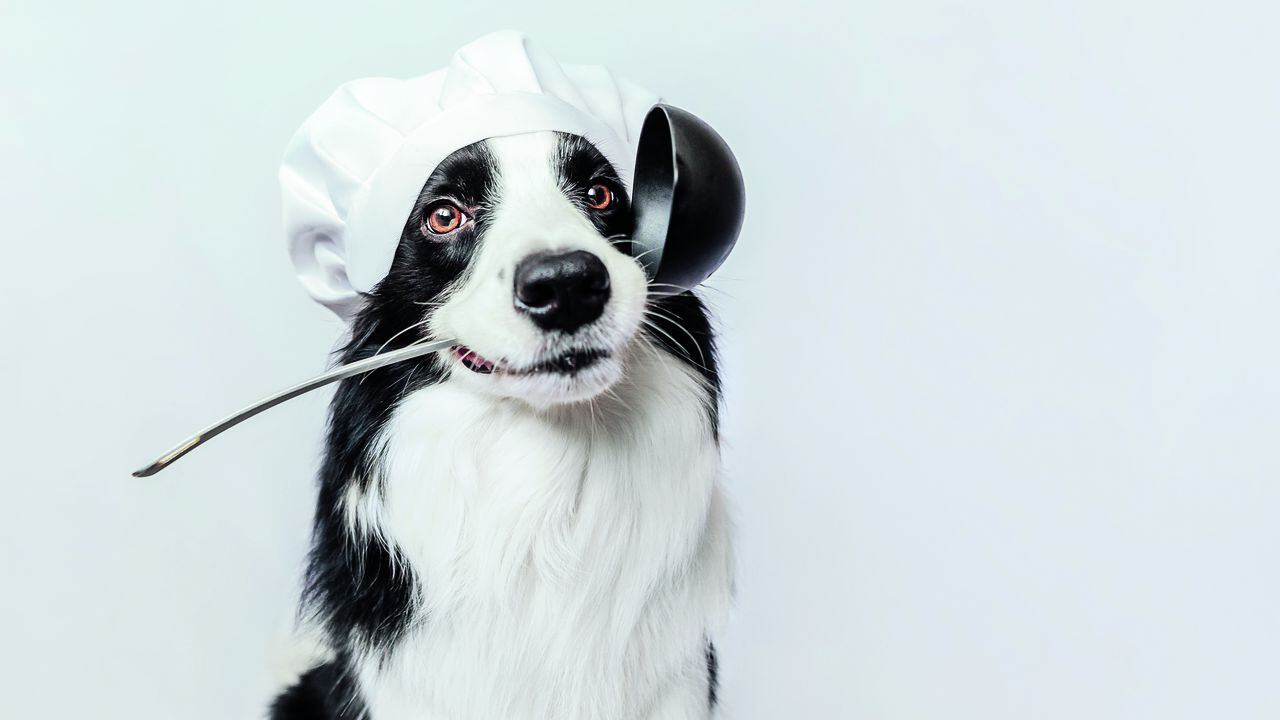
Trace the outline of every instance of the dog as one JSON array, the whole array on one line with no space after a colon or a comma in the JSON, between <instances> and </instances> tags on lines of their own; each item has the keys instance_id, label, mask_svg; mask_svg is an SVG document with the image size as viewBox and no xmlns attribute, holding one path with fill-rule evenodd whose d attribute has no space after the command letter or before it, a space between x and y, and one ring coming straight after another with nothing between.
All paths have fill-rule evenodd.
<instances>
[{"instance_id":1,"label":"dog","mask_svg":"<svg viewBox=\"0 0 1280 720\"><path fill-rule=\"evenodd\" d=\"M302 607L305 621L321 629L327 648L322 658L274 698L272 720L681 720L713 717L717 709L717 639L729 611L732 581L730 524L720 478L718 418L721 389L711 317L695 293L655 293L628 245L631 216L625 183L589 139L559 132L534 132L484 140L453 152L429 174L404 227L391 270L364 298L340 357L344 363L436 338L458 338L450 350L343 381L331 403Z\"/></svg>"}]
</instances>

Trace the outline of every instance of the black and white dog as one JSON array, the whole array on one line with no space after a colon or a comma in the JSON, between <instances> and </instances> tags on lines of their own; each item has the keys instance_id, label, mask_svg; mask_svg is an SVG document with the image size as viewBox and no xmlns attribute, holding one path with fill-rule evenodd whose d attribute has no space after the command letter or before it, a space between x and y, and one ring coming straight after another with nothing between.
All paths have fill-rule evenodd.
<instances>
[{"instance_id":1,"label":"black and white dog","mask_svg":"<svg viewBox=\"0 0 1280 720\"><path fill-rule=\"evenodd\" d=\"M718 422L719 384L710 318L693 293L658 298L626 245L631 219L626 192L613 168L586 139L561 133L541 132L486 140L455 151L428 177L404 229L390 273L367 297L341 359L346 363L433 337L460 338L453 351L388 367L342 383L332 402L303 608L328 639L327 655L274 701L275 720L544 720L553 719L664 720L709 718L716 710L717 665L714 642L728 611L732 570L726 505L719 480Z\"/></svg>"}]
</instances>

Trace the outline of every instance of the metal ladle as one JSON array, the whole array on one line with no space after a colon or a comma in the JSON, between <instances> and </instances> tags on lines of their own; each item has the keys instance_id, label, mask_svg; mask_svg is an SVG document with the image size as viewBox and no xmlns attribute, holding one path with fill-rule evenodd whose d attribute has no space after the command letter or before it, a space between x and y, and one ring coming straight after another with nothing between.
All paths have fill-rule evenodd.
<instances>
[{"instance_id":1,"label":"metal ladle","mask_svg":"<svg viewBox=\"0 0 1280 720\"><path fill-rule=\"evenodd\" d=\"M744 216L745 190L739 164L726 143L709 125L690 113L669 105L657 104L648 112L640 134L633 186L634 231L631 240L631 251L648 274L653 295L672 295L694 288L712 274L723 262L736 243ZM338 367L257 402L196 433L148 465L132 473L133 477L147 477L156 474L204 443L240 423L282 403L330 383L452 347L458 341L445 339L418 343Z\"/></svg>"}]
</instances>

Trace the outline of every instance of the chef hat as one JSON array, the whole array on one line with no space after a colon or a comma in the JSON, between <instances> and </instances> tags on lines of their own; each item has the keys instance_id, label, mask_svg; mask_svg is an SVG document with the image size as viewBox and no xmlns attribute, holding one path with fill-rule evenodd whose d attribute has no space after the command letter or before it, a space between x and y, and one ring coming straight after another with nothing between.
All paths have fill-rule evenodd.
<instances>
[{"instance_id":1,"label":"chef hat","mask_svg":"<svg viewBox=\"0 0 1280 720\"><path fill-rule=\"evenodd\" d=\"M404 226L423 184L439 162L457 149L487 138L541 131L561 131L584 136L609 160L629 190L639 132L646 113L659 97L599 66L561 65L520 33L502 30L482 37L457 51L447 68L412 79L369 78L345 83L306 120L289 143L279 173L283 194L285 233L299 279L312 297L348 321L359 306L359 293L368 291L388 273Z\"/></svg>"}]
</instances>

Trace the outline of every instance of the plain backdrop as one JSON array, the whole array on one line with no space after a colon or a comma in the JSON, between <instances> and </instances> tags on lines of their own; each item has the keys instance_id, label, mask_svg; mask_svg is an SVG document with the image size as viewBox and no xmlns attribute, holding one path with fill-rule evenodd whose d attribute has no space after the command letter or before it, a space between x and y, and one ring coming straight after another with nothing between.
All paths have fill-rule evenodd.
<instances>
[{"instance_id":1,"label":"plain backdrop","mask_svg":"<svg viewBox=\"0 0 1280 720\"><path fill-rule=\"evenodd\" d=\"M1280 338L1278 14L1273 3L1097 2L644 2L7 2L0 9L0 204L3 289L0 526L0 715L11 718L255 718L272 688L271 664L294 609L327 392L296 400L237 429L151 480L128 474L186 434L251 400L323 369L338 325L295 284L281 241L276 165L290 133L342 81L372 75L410 76L442 66L456 47L493 28L524 28L564 61L605 63L709 120L736 149L747 178L750 210L739 248L705 293L721 317L727 390L725 459L736 510L740 573L736 617L721 649L728 718L981 719L1280 718Z\"/></svg>"}]
</instances>

